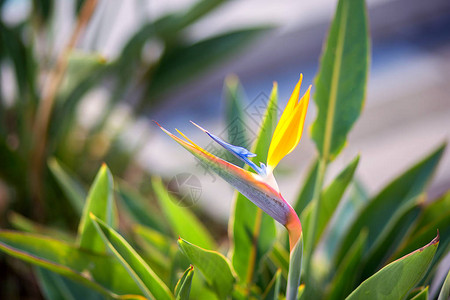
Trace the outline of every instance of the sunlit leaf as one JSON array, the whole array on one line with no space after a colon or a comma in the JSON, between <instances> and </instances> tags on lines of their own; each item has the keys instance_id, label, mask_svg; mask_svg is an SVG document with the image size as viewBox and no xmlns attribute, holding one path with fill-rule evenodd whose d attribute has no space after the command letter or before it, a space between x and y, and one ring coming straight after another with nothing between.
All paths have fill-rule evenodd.
<instances>
[{"instance_id":1,"label":"sunlit leaf","mask_svg":"<svg viewBox=\"0 0 450 300\"><path fill-rule=\"evenodd\" d=\"M439 235L435 239L425 246L391 263L366 280L346 298L347 300L364 299L381 299L390 300L403 299L408 293L419 281L423 276L427 270L433 258L439 243Z\"/></svg>"},{"instance_id":2,"label":"sunlit leaf","mask_svg":"<svg viewBox=\"0 0 450 300\"><path fill-rule=\"evenodd\" d=\"M311 133L321 156L326 160L333 160L345 145L347 135L360 114L364 103L369 64L369 40L367 16L364 0L340 0L330 30L321 59L319 70L315 83L315 91L314 99L318 108L317 117L311 128Z\"/></svg>"},{"instance_id":3,"label":"sunlit leaf","mask_svg":"<svg viewBox=\"0 0 450 300\"><path fill-rule=\"evenodd\" d=\"M90 217L98 233L107 247L125 268L146 297L153 299L173 299L173 296L168 288L146 263L142 258L128 243L124 238L105 223L91 214Z\"/></svg>"},{"instance_id":4,"label":"sunlit leaf","mask_svg":"<svg viewBox=\"0 0 450 300\"><path fill-rule=\"evenodd\" d=\"M180 237L178 240L178 244L181 250L198 270L202 273L206 281L209 285L216 293L220 299L225 299L231 292L235 279L234 272L228 260L222 255L214 251L203 249L190 243Z\"/></svg>"},{"instance_id":5,"label":"sunlit leaf","mask_svg":"<svg viewBox=\"0 0 450 300\"><path fill-rule=\"evenodd\" d=\"M117 298L117 295L132 294L142 295L138 287L129 276L127 272L119 262L113 257L102 254L95 254L57 240L32 234L28 234L9 231L0 231L0 249L10 255L25 261L65 276L96 290L110 297Z\"/></svg>"},{"instance_id":6,"label":"sunlit leaf","mask_svg":"<svg viewBox=\"0 0 450 300\"><path fill-rule=\"evenodd\" d=\"M107 166L103 164L96 177L89 191L78 229L78 235L77 240L78 244L81 248L90 250L96 252L105 252L105 246L102 240L98 234L89 216L90 213L94 214L100 219L106 222L110 226L116 223L114 212L113 185L113 180L112 175Z\"/></svg>"},{"instance_id":7,"label":"sunlit leaf","mask_svg":"<svg viewBox=\"0 0 450 300\"><path fill-rule=\"evenodd\" d=\"M192 279L194 275L194 267L191 265L183 274L179 281L178 281L176 286L175 289L175 293L174 293L177 300L188 300L191 288Z\"/></svg>"}]
</instances>

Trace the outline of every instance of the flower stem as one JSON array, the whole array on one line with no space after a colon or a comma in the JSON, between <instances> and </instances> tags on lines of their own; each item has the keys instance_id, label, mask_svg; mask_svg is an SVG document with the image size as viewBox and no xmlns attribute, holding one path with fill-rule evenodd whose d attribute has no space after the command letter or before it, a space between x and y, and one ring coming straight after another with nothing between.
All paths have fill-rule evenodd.
<instances>
[{"instance_id":1,"label":"flower stem","mask_svg":"<svg viewBox=\"0 0 450 300\"><path fill-rule=\"evenodd\" d=\"M312 201L316 202L315 208L312 212L311 219L309 223L309 228L307 228L306 245L305 275L309 279L311 278L310 273L311 265L311 261L313 256L314 242L316 238L318 223L318 217L321 204L321 192L325 175L327 164L327 159L322 157L319 161L318 169L316 177Z\"/></svg>"}]
</instances>

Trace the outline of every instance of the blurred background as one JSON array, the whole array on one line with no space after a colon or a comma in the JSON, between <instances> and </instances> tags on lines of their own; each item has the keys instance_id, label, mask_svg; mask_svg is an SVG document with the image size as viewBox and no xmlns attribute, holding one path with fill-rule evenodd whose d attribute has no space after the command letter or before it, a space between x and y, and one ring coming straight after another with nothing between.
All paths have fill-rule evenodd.
<instances>
[{"instance_id":1,"label":"blurred background","mask_svg":"<svg viewBox=\"0 0 450 300\"><path fill-rule=\"evenodd\" d=\"M84 0L0 0L0 227L10 227L11 210L34 220L73 231L77 228L76 204L65 198L53 175L59 166L75 177L82 188L87 186L104 160L115 176L146 193L149 189L148 178L152 175L162 176L166 181L181 173L192 173L201 181L201 197L193 209L211 216L211 222L224 227L228 219L233 191L228 185L205 170L190 155L161 132L151 121L155 120L171 131L176 127L205 148L212 142L191 124L190 119L226 139L226 129L232 125L225 116L232 85L244 108L242 123L250 142L257 132L261 114L275 80L279 84L279 111L283 109L300 73L304 74L303 89L314 82L323 40L335 9L336 0L298 1L261 1L181 0L159 1L133 0ZM357 154L362 154L356 175L368 193L373 194L407 167L450 137L450 2L446 0L367 0L372 40L372 59L365 108L349 137L349 143L344 152L332 165L328 175L330 179ZM288 201L298 193L306 170L315 156L315 147L305 131L299 147L281 163L277 176L280 188ZM446 153L429 191L429 199L437 197L450 187L450 155ZM311 124L315 117L315 108L311 101L305 124ZM224 79L233 73L241 80L236 86L236 77L228 77L229 85L224 87Z\"/></svg>"}]
</instances>

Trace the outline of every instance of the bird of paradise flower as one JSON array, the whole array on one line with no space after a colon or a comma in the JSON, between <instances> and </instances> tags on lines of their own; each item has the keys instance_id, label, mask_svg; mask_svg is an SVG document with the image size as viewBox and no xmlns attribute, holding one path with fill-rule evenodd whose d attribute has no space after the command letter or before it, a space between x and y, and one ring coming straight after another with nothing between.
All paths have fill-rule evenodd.
<instances>
[{"instance_id":1,"label":"bird of paradise flower","mask_svg":"<svg viewBox=\"0 0 450 300\"><path fill-rule=\"evenodd\" d=\"M303 76L301 75L274 131L268 152L266 164L260 162L259 166L249 159L257 155L244 148L229 144L192 121L190 122L204 132L216 142L252 168L256 173L246 170L228 162L208 152L196 144L180 131L175 129L185 140L176 136L155 122L163 131L216 173L252 202L286 228L289 234L290 250L290 261L286 299L295 299L300 281L302 249L302 227L297 214L290 204L282 197L273 173L274 169L282 159L296 148L301 139L310 96L311 85L298 101Z\"/></svg>"}]
</instances>

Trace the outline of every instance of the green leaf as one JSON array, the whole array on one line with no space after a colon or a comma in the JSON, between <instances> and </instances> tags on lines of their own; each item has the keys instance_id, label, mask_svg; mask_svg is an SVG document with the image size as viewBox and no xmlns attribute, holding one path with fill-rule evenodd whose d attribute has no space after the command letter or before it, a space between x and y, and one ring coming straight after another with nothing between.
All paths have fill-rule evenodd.
<instances>
[{"instance_id":1,"label":"green leaf","mask_svg":"<svg viewBox=\"0 0 450 300\"><path fill-rule=\"evenodd\" d=\"M278 300L280 293L281 277L281 269L278 269L273 278L270 282L265 291L262 297L263 300Z\"/></svg>"},{"instance_id":2,"label":"green leaf","mask_svg":"<svg viewBox=\"0 0 450 300\"><path fill-rule=\"evenodd\" d=\"M288 279L286 291L286 300L296 300L297 298L300 284L301 268L303 252L303 236L302 234L294 247L291 251L290 256L289 266Z\"/></svg>"},{"instance_id":3,"label":"green leaf","mask_svg":"<svg viewBox=\"0 0 450 300\"><path fill-rule=\"evenodd\" d=\"M90 217L98 233L105 244L108 248L124 267L139 287L145 296L152 299L174 299L170 291L161 280L145 262L139 255L128 243L124 238L104 222L91 214Z\"/></svg>"},{"instance_id":4,"label":"green leaf","mask_svg":"<svg viewBox=\"0 0 450 300\"><path fill-rule=\"evenodd\" d=\"M35 273L41 289L46 299L50 300L57 299L73 300L82 299L90 300L99 299L97 300L103 299L102 295L87 287L79 284L68 279L62 276L52 272L43 268L37 267Z\"/></svg>"},{"instance_id":5,"label":"green leaf","mask_svg":"<svg viewBox=\"0 0 450 300\"><path fill-rule=\"evenodd\" d=\"M71 203L73 207L80 216L82 215L84 203L86 198L86 191L79 182L75 179L73 175L68 172L60 163L56 158L51 158L48 162L48 166L54 177L65 194L67 198Z\"/></svg>"},{"instance_id":6,"label":"green leaf","mask_svg":"<svg viewBox=\"0 0 450 300\"><path fill-rule=\"evenodd\" d=\"M438 300L445 300L449 298L450 296L450 269L449 271L444 282L439 295Z\"/></svg>"},{"instance_id":7,"label":"green leaf","mask_svg":"<svg viewBox=\"0 0 450 300\"><path fill-rule=\"evenodd\" d=\"M442 243L441 245L450 238L450 192L449 192L440 198L431 202L424 208L423 212L418 219L417 222L406 240L401 245L393 257L396 258L400 257L419 247L425 243L433 237L437 229L439 229Z\"/></svg>"},{"instance_id":8,"label":"green leaf","mask_svg":"<svg viewBox=\"0 0 450 300\"><path fill-rule=\"evenodd\" d=\"M175 87L193 78L200 73L211 67L212 65L220 62L237 50L247 44L263 32L267 31L268 27L261 27L257 28L245 29L225 33L221 35L202 40L194 44L182 45L177 45L173 47L162 56L157 68L152 75L152 79L148 87L147 94L153 97L157 97Z\"/></svg>"},{"instance_id":9,"label":"green leaf","mask_svg":"<svg viewBox=\"0 0 450 300\"><path fill-rule=\"evenodd\" d=\"M347 300L364 299L376 299L391 300L403 299L408 293L419 281L423 276L427 270L433 258L439 243L439 235L427 245L391 263L366 280L346 298Z\"/></svg>"},{"instance_id":10,"label":"green leaf","mask_svg":"<svg viewBox=\"0 0 450 300\"><path fill-rule=\"evenodd\" d=\"M231 238L230 258L238 276L243 282L250 283L253 281L255 271L259 268L260 262L263 256L270 251L276 236L275 222L270 216L266 214L243 195L236 192L236 196L234 200L229 222L230 226L229 230ZM251 151L256 154L254 162L258 164L258 161L265 162L273 133L277 120L277 109L278 95L277 86L274 84L269 100L260 131Z\"/></svg>"},{"instance_id":11,"label":"green leaf","mask_svg":"<svg viewBox=\"0 0 450 300\"><path fill-rule=\"evenodd\" d=\"M53 237L63 241L70 242L74 241L74 237L68 233L58 229L54 228L47 227L28 219L21 215L11 211L8 215L8 220L14 228L22 231L44 235Z\"/></svg>"},{"instance_id":12,"label":"green leaf","mask_svg":"<svg viewBox=\"0 0 450 300\"><path fill-rule=\"evenodd\" d=\"M334 180L322 193L321 198L321 205L318 218L316 237L314 244L316 245L339 204L345 191L352 180L359 161L359 156L357 156ZM305 228L309 228L310 224L311 214L314 210L316 206L316 202L310 202L306 209L302 211L301 218L302 226ZM308 239L305 243L309 243Z\"/></svg>"},{"instance_id":13,"label":"green leaf","mask_svg":"<svg viewBox=\"0 0 450 300\"><path fill-rule=\"evenodd\" d=\"M358 233L364 228L368 228L367 251L373 246L377 239L383 232L391 222L396 222L393 218L399 209L406 203L414 202L417 196L421 194L429 181L443 153L445 146L441 146L421 161L398 177L387 186L377 195L368 202L353 221L345 235L342 239L334 260L337 266L350 247Z\"/></svg>"},{"instance_id":14,"label":"green leaf","mask_svg":"<svg viewBox=\"0 0 450 300\"><path fill-rule=\"evenodd\" d=\"M344 299L351 292L358 277L358 269L360 266L360 262L362 258L363 250L365 246L367 237L367 231L363 230L359 234L349 251L344 258L342 262L333 277L333 279L330 284L329 291L326 298L329 299Z\"/></svg>"},{"instance_id":15,"label":"green leaf","mask_svg":"<svg viewBox=\"0 0 450 300\"><path fill-rule=\"evenodd\" d=\"M140 290L130 277L121 264L113 257L101 254L95 254L57 240L32 234L23 233L4 230L0 232L0 249L10 255L38 266L42 267L76 281L96 290L109 297L117 298L117 295L132 294L141 294Z\"/></svg>"},{"instance_id":16,"label":"green leaf","mask_svg":"<svg viewBox=\"0 0 450 300\"><path fill-rule=\"evenodd\" d=\"M429 288L428 286L424 288L420 291L413 297L412 296L411 300L428 300L428 292Z\"/></svg>"},{"instance_id":17,"label":"green leaf","mask_svg":"<svg viewBox=\"0 0 450 300\"><path fill-rule=\"evenodd\" d=\"M157 230L163 233L168 233L169 231L165 222L160 214L155 213L152 207L148 203L149 201L147 200L136 191L122 183L119 182L117 189L117 193L122 201L124 207L135 221L138 223Z\"/></svg>"},{"instance_id":18,"label":"green leaf","mask_svg":"<svg viewBox=\"0 0 450 300\"><path fill-rule=\"evenodd\" d=\"M231 294L235 280L234 272L228 260L224 256L217 252L204 249L192 244L181 238L178 239L178 244L182 252L186 255L193 265L197 267L204 276L206 281L209 285L216 293L220 299L224 299Z\"/></svg>"},{"instance_id":19,"label":"green leaf","mask_svg":"<svg viewBox=\"0 0 450 300\"><path fill-rule=\"evenodd\" d=\"M332 224L330 224L328 232L323 240L324 244L324 249L323 256L329 263L337 250L336 249L346 232L349 225L361 208L368 200L367 195L362 186L356 179L351 185L348 198L346 198L342 204L342 208L336 211L336 216L332 220Z\"/></svg>"},{"instance_id":20,"label":"green leaf","mask_svg":"<svg viewBox=\"0 0 450 300\"><path fill-rule=\"evenodd\" d=\"M386 226L386 227L379 236L364 258L362 273L362 278L367 278L387 262L388 257L390 257L409 231L419 215L422 209L424 201L424 196L418 196L416 201L406 203L400 207L396 213L392 217L391 221Z\"/></svg>"},{"instance_id":21,"label":"green leaf","mask_svg":"<svg viewBox=\"0 0 450 300\"><path fill-rule=\"evenodd\" d=\"M175 293L174 293L177 300L188 300L189 298L191 287L192 279L194 275L194 267L191 265L183 274L179 281L178 281L176 286L175 289Z\"/></svg>"},{"instance_id":22,"label":"green leaf","mask_svg":"<svg viewBox=\"0 0 450 300\"><path fill-rule=\"evenodd\" d=\"M189 239L199 246L209 249L215 249L215 242L214 240L208 231L192 212L187 208L177 205L176 202L168 192L159 178L152 178L151 183L159 204L174 234L178 236L182 236Z\"/></svg>"},{"instance_id":23,"label":"green leaf","mask_svg":"<svg viewBox=\"0 0 450 300\"><path fill-rule=\"evenodd\" d=\"M299 216L311 201L313 196L314 188L316 180L317 174L318 165L318 161L316 158L309 168L306 179L304 180L304 184L302 189L298 196L296 201L294 205L294 209Z\"/></svg>"},{"instance_id":24,"label":"green leaf","mask_svg":"<svg viewBox=\"0 0 450 300\"><path fill-rule=\"evenodd\" d=\"M233 145L240 146L247 149L250 147L250 140L246 131L245 118L244 116L242 88L240 85L239 80L236 75L231 75L226 78L224 86L224 94L226 110L227 137L226 141ZM244 167L246 163L227 153L225 157L227 161L232 163L240 167Z\"/></svg>"},{"instance_id":25,"label":"green leaf","mask_svg":"<svg viewBox=\"0 0 450 300\"><path fill-rule=\"evenodd\" d=\"M315 83L316 92L314 98L318 108L317 117L311 128L312 137L315 142L321 157L328 161L333 160L345 145L348 133L359 116L363 106L365 95L369 64L369 40L366 10L364 0L339 0L335 15L322 56L319 71Z\"/></svg>"},{"instance_id":26,"label":"green leaf","mask_svg":"<svg viewBox=\"0 0 450 300\"><path fill-rule=\"evenodd\" d=\"M104 221L110 226L116 223L114 214L113 183L113 177L105 163L103 164L98 173L90 189L80 222L78 229L77 243L81 248L97 252L105 252L105 246L102 240L98 234L89 216L90 212L100 219Z\"/></svg>"},{"instance_id":27,"label":"green leaf","mask_svg":"<svg viewBox=\"0 0 450 300\"><path fill-rule=\"evenodd\" d=\"M289 252L279 243L275 243L273 247L271 252L269 253L269 257L277 267L281 269L284 276L287 278L288 271L289 267Z\"/></svg>"}]
</instances>

